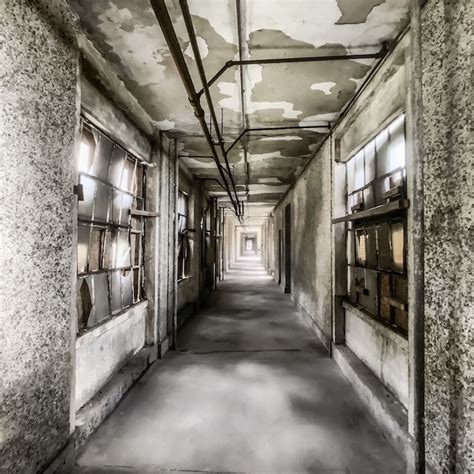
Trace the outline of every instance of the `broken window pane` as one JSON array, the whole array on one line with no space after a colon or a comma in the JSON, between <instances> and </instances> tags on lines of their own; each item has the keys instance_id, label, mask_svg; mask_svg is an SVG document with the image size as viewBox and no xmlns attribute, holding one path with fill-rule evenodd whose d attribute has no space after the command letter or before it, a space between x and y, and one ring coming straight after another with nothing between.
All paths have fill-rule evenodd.
<instances>
[{"instance_id":1,"label":"broken window pane","mask_svg":"<svg viewBox=\"0 0 474 474\"><path fill-rule=\"evenodd\" d=\"M79 217L88 220L92 220L93 205L96 192L96 181L92 178L81 175L79 178L79 182L82 186L83 190L83 200L78 202L78 213Z\"/></svg>"},{"instance_id":2,"label":"broken window pane","mask_svg":"<svg viewBox=\"0 0 474 474\"><path fill-rule=\"evenodd\" d=\"M109 281L111 292L110 291L111 301L111 309L112 313L116 313L122 309L121 283L121 271L117 270L112 272L108 274L109 276Z\"/></svg>"},{"instance_id":3,"label":"broken window pane","mask_svg":"<svg viewBox=\"0 0 474 474\"><path fill-rule=\"evenodd\" d=\"M123 299L123 307L127 307L133 304L132 271L130 270L126 270L121 272L121 280Z\"/></svg>"},{"instance_id":4,"label":"broken window pane","mask_svg":"<svg viewBox=\"0 0 474 474\"><path fill-rule=\"evenodd\" d=\"M140 279L140 270L138 269L134 269L133 272L133 292L134 302L138 302L140 300L141 294L140 290L141 286Z\"/></svg>"},{"instance_id":5,"label":"broken window pane","mask_svg":"<svg viewBox=\"0 0 474 474\"><path fill-rule=\"evenodd\" d=\"M98 271L101 267L100 256L101 258L101 237L102 231L96 228L92 228L90 236L89 257L89 265L88 270L89 272Z\"/></svg>"},{"instance_id":6,"label":"broken window pane","mask_svg":"<svg viewBox=\"0 0 474 474\"><path fill-rule=\"evenodd\" d=\"M87 277L78 279L77 286L77 307L78 327L78 331L81 331L88 327L88 322L93 308L92 301L92 290L91 286L92 282L92 277Z\"/></svg>"},{"instance_id":7,"label":"broken window pane","mask_svg":"<svg viewBox=\"0 0 474 474\"><path fill-rule=\"evenodd\" d=\"M117 187L120 187L122 182L122 176L124 168L126 156L127 156L126 152L123 149L116 145L113 151L108 180L111 184Z\"/></svg>"},{"instance_id":8,"label":"broken window pane","mask_svg":"<svg viewBox=\"0 0 474 474\"><path fill-rule=\"evenodd\" d=\"M109 203L111 191L111 188L103 183L97 182L97 190L94 207L94 221L104 223L108 222L109 216Z\"/></svg>"},{"instance_id":9,"label":"broken window pane","mask_svg":"<svg viewBox=\"0 0 474 474\"><path fill-rule=\"evenodd\" d=\"M377 227L377 242L378 264L378 268L382 270L392 270L392 263L390 245L390 227L388 223L383 223Z\"/></svg>"},{"instance_id":10,"label":"broken window pane","mask_svg":"<svg viewBox=\"0 0 474 474\"><path fill-rule=\"evenodd\" d=\"M78 266L78 273L82 273L87 271L87 264L89 244L90 230L91 230L89 226L78 225L78 246L77 250Z\"/></svg>"},{"instance_id":11,"label":"broken window pane","mask_svg":"<svg viewBox=\"0 0 474 474\"><path fill-rule=\"evenodd\" d=\"M99 323L101 320L105 319L110 315L109 296L108 282L107 273L103 272L105 273L100 273L93 276L94 280L94 294L95 316L95 324Z\"/></svg>"},{"instance_id":12,"label":"broken window pane","mask_svg":"<svg viewBox=\"0 0 474 474\"><path fill-rule=\"evenodd\" d=\"M114 145L112 141L109 138L102 134L99 134L98 142L97 151L94 158L94 165L92 170L92 174L102 180L107 180L112 152Z\"/></svg>"},{"instance_id":13,"label":"broken window pane","mask_svg":"<svg viewBox=\"0 0 474 474\"><path fill-rule=\"evenodd\" d=\"M117 249L116 268L126 267L130 266L130 256L129 233L126 231L119 231L118 234L117 245Z\"/></svg>"},{"instance_id":14,"label":"broken window pane","mask_svg":"<svg viewBox=\"0 0 474 474\"><path fill-rule=\"evenodd\" d=\"M403 223L392 223L391 226L392 251L393 253L393 270L402 273L405 271L404 264L404 228Z\"/></svg>"}]
</instances>

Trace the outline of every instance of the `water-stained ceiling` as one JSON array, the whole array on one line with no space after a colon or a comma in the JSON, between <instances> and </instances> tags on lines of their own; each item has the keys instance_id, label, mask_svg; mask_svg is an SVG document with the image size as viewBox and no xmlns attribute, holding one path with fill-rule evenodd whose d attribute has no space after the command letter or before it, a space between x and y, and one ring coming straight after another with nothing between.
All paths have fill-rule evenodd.
<instances>
[{"instance_id":1,"label":"water-stained ceiling","mask_svg":"<svg viewBox=\"0 0 474 474\"><path fill-rule=\"evenodd\" d=\"M149 0L68 0L80 18L86 34L148 115L154 128L162 130L178 139L181 158L193 173L203 178L219 178L219 174L179 76L172 57ZM394 39L406 23L408 15L408 0L240 0L241 36L240 54L243 59L265 59L374 54L381 50L383 43ZM327 124L334 120L367 76L376 59L349 59L317 62L242 65L244 94L241 101L240 66L231 66L209 87L227 147L231 145L244 128L307 127ZM314 153L327 131L323 128L249 131L232 149L228 156L239 195L255 207L262 206L256 213L268 212L278 201ZM239 60L239 41L236 0L188 0L198 44L207 78L211 78L228 60ZM197 91L202 87L178 0L168 0L166 4ZM220 196L225 194L215 181L208 181L208 191ZM206 115L209 110L202 101Z\"/></svg>"}]
</instances>

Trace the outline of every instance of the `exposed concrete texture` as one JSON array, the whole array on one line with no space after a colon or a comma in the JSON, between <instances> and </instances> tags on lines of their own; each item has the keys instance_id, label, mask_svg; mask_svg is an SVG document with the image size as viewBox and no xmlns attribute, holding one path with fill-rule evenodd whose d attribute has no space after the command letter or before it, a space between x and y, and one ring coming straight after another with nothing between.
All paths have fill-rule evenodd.
<instances>
[{"instance_id":1,"label":"exposed concrete texture","mask_svg":"<svg viewBox=\"0 0 474 474\"><path fill-rule=\"evenodd\" d=\"M240 264L214 294L207 309L189 323L181 332L180 342L183 352L168 355L163 364L147 374L127 396L117 410L94 435L80 458L75 472L89 472L103 468L145 472L162 469L221 472L318 472L391 473L404 472L403 461L365 412L362 404L310 331L298 322L293 304L267 276L263 266L254 260Z\"/></svg>"},{"instance_id":2,"label":"exposed concrete texture","mask_svg":"<svg viewBox=\"0 0 474 474\"><path fill-rule=\"evenodd\" d=\"M73 149L78 113L77 94L77 53L67 39L52 25L56 13L65 13L57 1L45 6L37 2L6 0L0 4L0 28L2 38L0 48L0 183L1 259L0 322L0 472L36 473L65 444L70 433L71 351L71 326L74 315L73 296L75 292L75 253L72 236L73 216Z\"/></svg>"},{"instance_id":3,"label":"exposed concrete texture","mask_svg":"<svg viewBox=\"0 0 474 474\"><path fill-rule=\"evenodd\" d=\"M350 304L344 303L345 313L345 340L346 344L374 373L396 396L406 408L408 404L409 381L408 376L409 367L408 352L408 341L403 337L372 318Z\"/></svg>"},{"instance_id":4,"label":"exposed concrete texture","mask_svg":"<svg viewBox=\"0 0 474 474\"><path fill-rule=\"evenodd\" d=\"M294 299L305 311L314 322L327 340L331 338L331 209L330 143L326 142L319 152L274 212L276 225L274 238L278 239L278 230L282 229L284 235L284 224L283 219L285 207L290 203L292 215L291 232L291 259L292 263L291 280L291 292ZM285 285L285 272L282 271L282 285ZM275 241L275 249L278 249L278 240Z\"/></svg>"},{"instance_id":5,"label":"exposed concrete texture","mask_svg":"<svg viewBox=\"0 0 474 474\"><path fill-rule=\"evenodd\" d=\"M106 382L123 364L142 348L145 342L145 325L148 302L143 301L106 322L80 336L76 341L76 365L75 378L76 402L75 406L76 410L82 407Z\"/></svg>"},{"instance_id":6,"label":"exposed concrete texture","mask_svg":"<svg viewBox=\"0 0 474 474\"><path fill-rule=\"evenodd\" d=\"M472 23L474 16L472 1L429 1L424 9L422 26L424 147L425 259L425 346L426 369L425 390L427 459L436 472L474 472L473 424L474 400L472 377L474 369L474 356L472 290L473 285L472 250Z\"/></svg>"}]
</instances>

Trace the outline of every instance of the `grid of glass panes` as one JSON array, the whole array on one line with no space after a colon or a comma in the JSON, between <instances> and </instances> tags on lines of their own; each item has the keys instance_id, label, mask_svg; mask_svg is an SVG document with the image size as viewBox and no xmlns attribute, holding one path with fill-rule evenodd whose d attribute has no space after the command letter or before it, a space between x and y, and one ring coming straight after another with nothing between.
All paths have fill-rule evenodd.
<instances>
[{"instance_id":1,"label":"grid of glass panes","mask_svg":"<svg viewBox=\"0 0 474 474\"><path fill-rule=\"evenodd\" d=\"M180 191L178 193L177 209L178 227L178 260L177 277L178 281L184 279L187 275L188 244L188 197L184 192Z\"/></svg>"},{"instance_id":2,"label":"grid of glass panes","mask_svg":"<svg viewBox=\"0 0 474 474\"><path fill-rule=\"evenodd\" d=\"M83 330L93 326L143 299L143 235L144 227L143 218L130 215L132 209L144 210L144 190L145 168L139 161L93 126L83 122L80 149L77 163L83 199L78 201L78 283L78 331Z\"/></svg>"},{"instance_id":3,"label":"grid of glass panes","mask_svg":"<svg viewBox=\"0 0 474 474\"><path fill-rule=\"evenodd\" d=\"M349 223L348 234L348 289L351 302L363 308L366 312L390 326L395 326L403 332L408 330L408 294L406 272L406 213L404 209L373 217L368 217ZM406 198L405 167L405 116L400 116L379 134L346 163L348 192L347 201L348 213L351 214L388 204L392 201Z\"/></svg>"}]
</instances>

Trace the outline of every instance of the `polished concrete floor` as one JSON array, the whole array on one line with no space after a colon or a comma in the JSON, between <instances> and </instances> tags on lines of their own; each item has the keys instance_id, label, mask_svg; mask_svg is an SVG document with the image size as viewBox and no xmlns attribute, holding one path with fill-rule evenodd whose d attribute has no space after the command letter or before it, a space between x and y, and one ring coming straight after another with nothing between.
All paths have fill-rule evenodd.
<instances>
[{"instance_id":1,"label":"polished concrete floor","mask_svg":"<svg viewBox=\"0 0 474 474\"><path fill-rule=\"evenodd\" d=\"M170 353L141 379L92 438L79 458L75 472L126 472L141 473L156 472L293 473L396 473L405 471L403 462L367 413L351 387L309 329L300 322L292 302L266 274L261 264L253 258L247 258L240 261L212 296L207 307L187 324L179 334L179 351Z\"/></svg>"}]
</instances>

